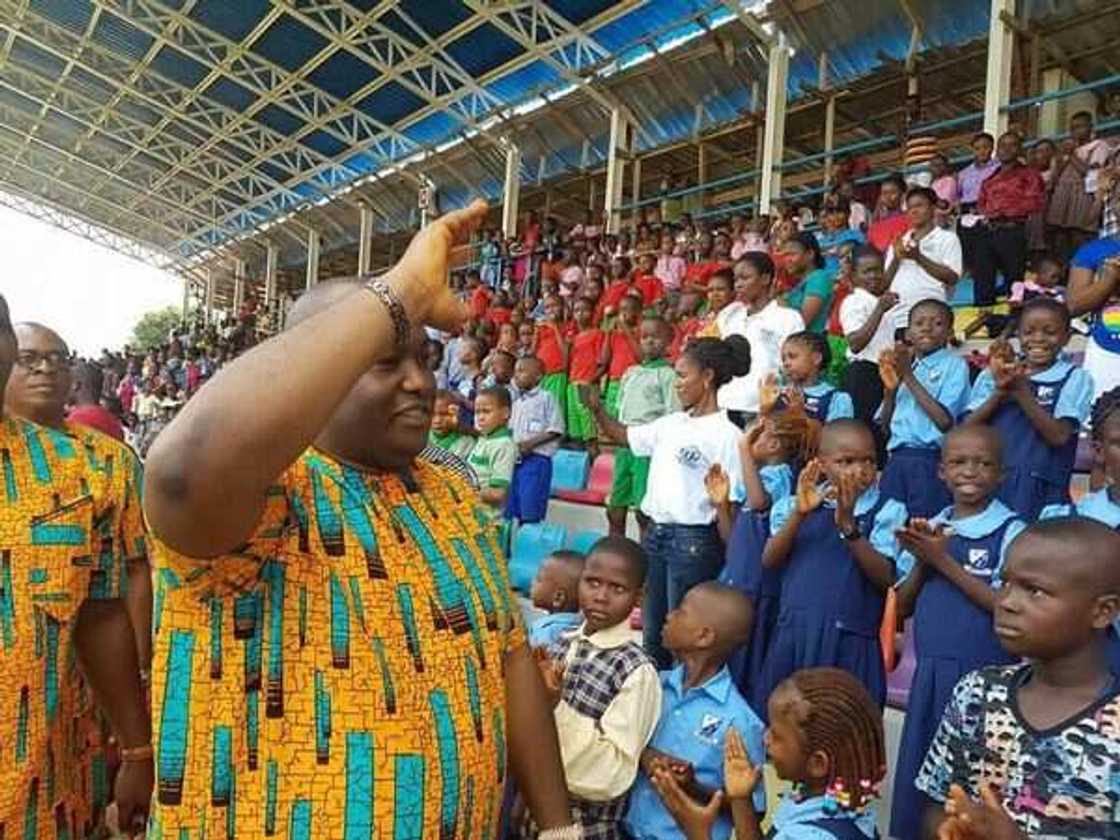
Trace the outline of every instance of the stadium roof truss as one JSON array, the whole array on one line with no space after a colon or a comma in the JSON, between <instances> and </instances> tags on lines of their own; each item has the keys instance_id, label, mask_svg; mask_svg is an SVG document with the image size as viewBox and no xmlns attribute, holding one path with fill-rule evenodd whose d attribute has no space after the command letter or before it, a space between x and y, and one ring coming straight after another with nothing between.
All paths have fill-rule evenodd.
<instances>
[{"instance_id":1,"label":"stadium roof truss","mask_svg":"<svg viewBox=\"0 0 1120 840\"><path fill-rule=\"evenodd\" d=\"M606 162L611 110L623 110L635 130L635 154L661 156L634 177L652 180L674 170L702 144L723 169L748 168L764 102L768 40L779 27L796 50L790 62L786 152L796 155L820 152L825 99L835 99L837 143L891 132L898 124L901 96L895 86L916 63L935 82L923 93L931 118L949 118L976 108L991 0L507 0L0 0L0 202L138 258L195 277L231 256L261 263L266 247L278 251L281 266L298 265L312 238L321 237L324 255L357 243L361 210L393 254L393 233L416 226L418 188L436 183L444 210L476 197L501 198L509 142L519 146L521 183L548 190L560 202L581 203ZM1037 19L1057 16L1084 23L1064 42L1045 29L1043 64L1086 68L1082 76L1117 72L1106 61L1120 29L1120 4L1111 0L1019 0L1020 36L1030 38Z\"/></svg>"}]
</instances>

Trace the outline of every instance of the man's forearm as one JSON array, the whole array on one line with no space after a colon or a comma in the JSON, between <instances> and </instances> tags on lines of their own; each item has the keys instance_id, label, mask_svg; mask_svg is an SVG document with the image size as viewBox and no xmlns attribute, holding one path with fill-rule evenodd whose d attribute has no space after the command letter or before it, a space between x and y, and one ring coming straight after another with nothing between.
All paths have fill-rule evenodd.
<instances>
[{"instance_id":1,"label":"man's forearm","mask_svg":"<svg viewBox=\"0 0 1120 840\"><path fill-rule=\"evenodd\" d=\"M538 669L528 648L523 646L507 654L505 665L505 681L508 743L511 766L519 789L537 825L544 830L570 825L572 821L568 795L554 719Z\"/></svg>"},{"instance_id":2,"label":"man's forearm","mask_svg":"<svg viewBox=\"0 0 1120 840\"><path fill-rule=\"evenodd\" d=\"M134 631L123 601L115 600L87 600L79 610L72 630L79 665L99 705L109 719L112 728L124 748L140 747L151 743L150 719L144 702Z\"/></svg>"}]
</instances>

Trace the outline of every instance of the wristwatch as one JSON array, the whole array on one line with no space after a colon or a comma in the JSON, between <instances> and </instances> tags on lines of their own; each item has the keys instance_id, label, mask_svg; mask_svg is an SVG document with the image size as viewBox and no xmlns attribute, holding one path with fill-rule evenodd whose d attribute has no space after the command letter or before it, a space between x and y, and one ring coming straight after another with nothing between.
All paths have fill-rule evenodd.
<instances>
[{"instance_id":1,"label":"wristwatch","mask_svg":"<svg viewBox=\"0 0 1120 840\"><path fill-rule=\"evenodd\" d=\"M842 539L846 542L853 542L862 538L863 536L858 524L849 529L843 530L839 532Z\"/></svg>"}]
</instances>

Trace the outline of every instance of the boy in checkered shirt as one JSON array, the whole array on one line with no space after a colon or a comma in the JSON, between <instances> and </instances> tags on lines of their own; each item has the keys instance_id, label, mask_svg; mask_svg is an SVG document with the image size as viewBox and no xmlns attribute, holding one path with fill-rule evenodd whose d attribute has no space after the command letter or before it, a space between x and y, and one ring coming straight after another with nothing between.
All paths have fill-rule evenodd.
<instances>
[{"instance_id":1,"label":"boy in checkered shirt","mask_svg":"<svg viewBox=\"0 0 1120 840\"><path fill-rule=\"evenodd\" d=\"M638 543L623 537L605 537L595 544L586 559L579 586L579 601L584 620L577 630L563 636L541 661L542 674L555 706L554 712L573 814L582 825L585 840L623 840L621 824L629 792L637 775L640 758L659 719L661 702L661 687L658 673L629 625L630 614L641 598L646 575L646 557ZM530 824L522 833L522 837L537 837L536 827Z\"/></svg>"}]
</instances>

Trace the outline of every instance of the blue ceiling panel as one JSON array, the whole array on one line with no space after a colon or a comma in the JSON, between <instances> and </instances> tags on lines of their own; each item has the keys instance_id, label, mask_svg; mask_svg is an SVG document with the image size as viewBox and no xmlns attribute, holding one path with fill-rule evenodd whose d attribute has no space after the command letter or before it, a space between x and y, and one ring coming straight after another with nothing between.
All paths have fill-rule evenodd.
<instances>
[{"instance_id":1,"label":"blue ceiling panel","mask_svg":"<svg viewBox=\"0 0 1120 840\"><path fill-rule=\"evenodd\" d=\"M295 72L314 56L321 52L328 44L327 40L290 16L281 15L253 45L254 52L290 71Z\"/></svg>"},{"instance_id":2,"label":"blue ceiling panel","mask_svg":"<svg viewBox=\"0 0 1120 840\"><path fill-rule=\"evenodd\" d=\"M338 50L307 76L309 82L339 99L347 99L377 78L380 74L369 64L348 51Z\"/></svg>"},{"instance_id":3,"label":"blue ceiling panel","mask_svg":"<svg viewBox=\"0 0 1120 840\"><path fill-rule=\"evenodd\" d=\"M470 18L470 12L464 4L455 0L402 0L399 6L400 11L423 29L430 38L436 38Z\"/></svg>"},{"instance_id":4,"label":"blue ceiling panel","mask_svg":"<svg viewBox=\"0 0 1120 840\"><path fill-rule=\"evenodd\" d=\"M240 42L253 30L268 11L270 5L268 0L199 0L189 13L189 17L206 27L224 36L230 40Z\"/></svg>"},{"instance_id":5,"label":"blue ceiling panel","mask_svg":"<svg viewBox=\"0 0 1120 840\"><path fill-rule=\"evenodd\" d=\"M374 119L386 124L392 124L415 112L424 106L424 100L395 81L391 81L382 85L357 103L357 108Z\"/></svg>"},{"instance_id":6,"label":"blue ceiling panel","mask_svg":"<svg viewBox=\"0 0 1120 840\"><path fill-rule=\"evenodd\" d=\"M504 65L523 52L520 45L489 23L484 23L446 46L447 51L466 72L477 78Z\"/></svg>"}]
</instances>

